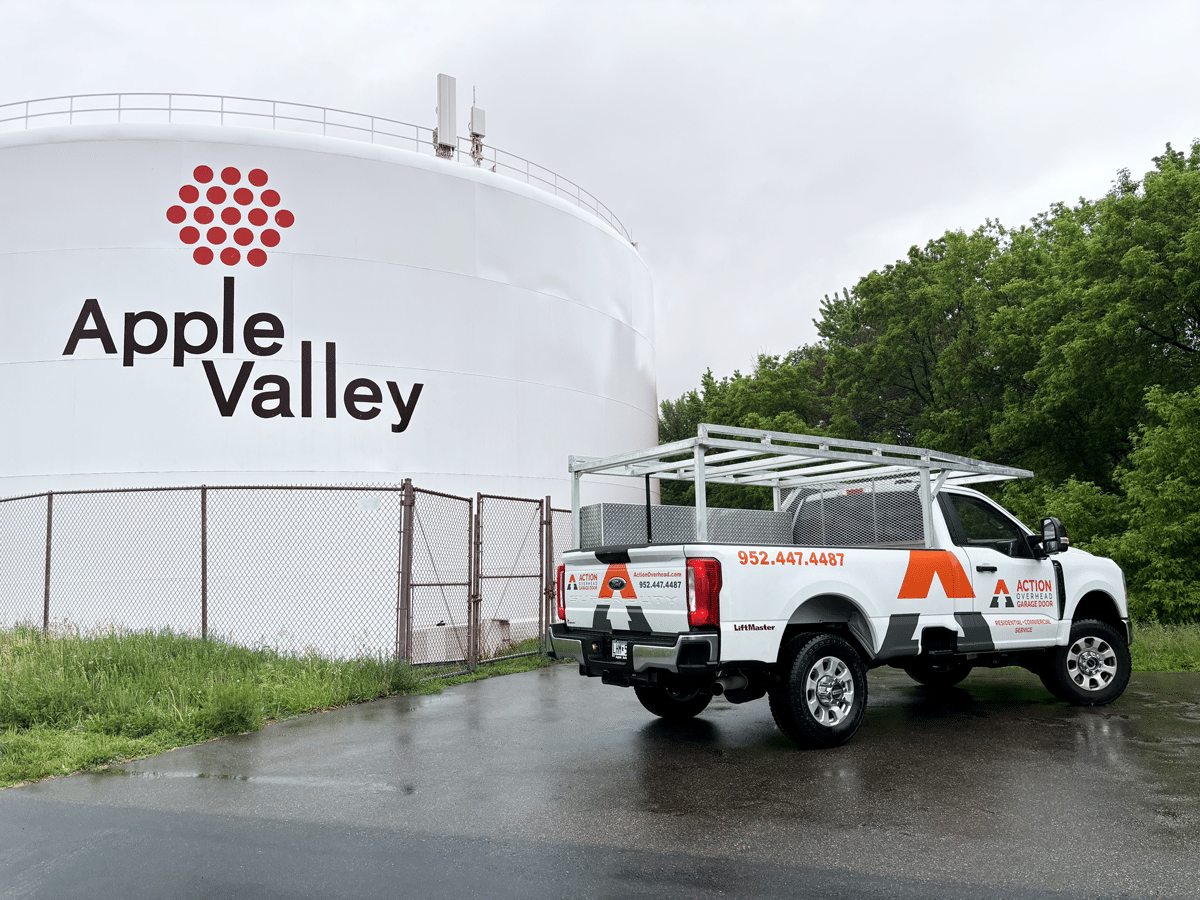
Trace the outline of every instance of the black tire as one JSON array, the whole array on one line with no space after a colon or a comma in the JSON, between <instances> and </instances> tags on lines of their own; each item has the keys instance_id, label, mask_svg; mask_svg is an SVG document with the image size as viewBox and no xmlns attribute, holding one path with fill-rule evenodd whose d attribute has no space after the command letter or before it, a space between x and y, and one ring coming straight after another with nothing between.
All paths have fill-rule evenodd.
<instances>
[{"instance_id":1,"label":"black tire","mask_svg":"<svg viewBox=\"0 0 1200 900\"><path fill-rule=\"evenodd\" d=\"M770 690L770 705L776 724L789 739L804 748L826 748L839 746L849 741L861 725L867 705L867 670L858 654L847 641L832 634L800 635L792 641L780 658L779 679Z\"/></svg>"},{"instance_id":2,"label":"black tire","mask_svg":"<svg viewBox=\"0 0 1200 900\"><path fill-rule=\"evenodd\" d=\"M1087 619L1073 623L1067 646L1054 648L1048 655L1040 675L1042 682L1055 697L1073 705L1086 706L1106 705L1119 697L1127 686L1131 671L1131 658L1126 642L1119 632L1106 623L1096 620Z\"/></svg>"},{"instance_id":3,"label":"black tire","mask_svg":"<svg viewBox=\"0 0 1200 900\"><path fill-rule=\"evenodd\" d=\"M947 688L957 685L967 677L974 668L968 660L950 659L943 661L934 661L926 659L914 659L903 666L905 673L915 681L927 687L937 689Z\"/></svg>"},{"instance_id":4,"label":"black tire","mask_svg":"<svg viewBox=\"0 0 1200 900\"><path fill-rule=\"evenodd\" d=\"M709 704L712 697L711 692L702 688L690 686L684 687L634 685L634 691L639 701L650 712L668 721L682 721L690 719L702 712Z\"/></svg>"},{"instance_id":5,"label":"black tire","mask_svg":"<svg viewBox=\"0 0 1200 900\"><path fill-rule=\"evenodd\" d=\"M819 635L803 633L795 636L782 648L777 661L775 678L771 680L768 690L768 700L772 716L777 726L789 739L796 741L794 735L799 733L792 712L792 705L790 695L789 676L794 666L796 657L804 646Z\"/></svg>"}]
</instances>

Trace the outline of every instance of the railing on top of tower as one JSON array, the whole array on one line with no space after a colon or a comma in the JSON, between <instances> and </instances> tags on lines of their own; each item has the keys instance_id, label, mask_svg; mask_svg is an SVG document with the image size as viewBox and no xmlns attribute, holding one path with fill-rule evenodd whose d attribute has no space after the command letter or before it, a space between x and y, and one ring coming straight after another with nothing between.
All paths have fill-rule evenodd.
<instances>
[{"instance_id":1,"label":"railing on top of tower","mask_svg":"<svg viewBox=\"0 0 1200 900\"><path fill-rule=\"evenodd\" d=\"M266 129L343 138L435 154L434 129L382 117L305 104L233 96L173 93L109 93L59 96L0 104L0 133L64 124L144 123L205 124L257 127ZM471 138L456 137L454 157L458 162L487 169L520 180L572 202L600 218L636 247L631 233L604 203L575 183L527 159L487 145L473 155Z\"/></svg>"}]
</instances>

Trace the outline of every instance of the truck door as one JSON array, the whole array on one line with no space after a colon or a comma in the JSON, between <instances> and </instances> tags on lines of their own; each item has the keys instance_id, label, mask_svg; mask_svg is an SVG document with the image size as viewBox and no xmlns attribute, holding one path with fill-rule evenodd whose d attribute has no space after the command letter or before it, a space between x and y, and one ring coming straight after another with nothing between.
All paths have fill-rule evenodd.
<instances>
[{"instance_id":1,"label":"truck door","mask_svg":"<svg viewBox=\"0 0 1200 900\"><path fill-rule=\"evenodd\" d=\"M1024 538L1025 532L1018 523L999 507L979 497L944 490L938 497L955 543L962 547L968 557L974 596L973 600L960 600L959 614L970 613L976 623L982 618L991 633L993 642L997 650L1053 645L1057 631L1059 602L1056 574L1051 560L1035 558Z\"/></svg>"}]
</instances>

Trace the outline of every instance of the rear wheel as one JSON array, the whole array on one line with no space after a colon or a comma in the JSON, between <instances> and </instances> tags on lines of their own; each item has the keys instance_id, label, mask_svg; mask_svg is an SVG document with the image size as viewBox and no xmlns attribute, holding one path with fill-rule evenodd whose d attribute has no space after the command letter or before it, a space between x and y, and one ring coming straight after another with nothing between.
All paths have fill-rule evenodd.
<instances>
[{"instance_id":1,"label":"rear wheel","mask_svg":"<svg viewBox=\"0 0 1200 900\"><path fill-rule=\"evenodd\" d=\"M1073 624L1068 645L1054 648L1048 656L1040 675L1044 685L1058 698L1073 705L1090 706L1106 705L1119 697L1127 686L1131 670L1130 654L1124 639L1112 626L1097 620L1082 620Z\"/></svg>"},{"instance_id":2,"label":"rear wheel","mask_svg":"<svg viewBox=\"0 0 1200 900\"><path fill-rule=\"evenodd\" d=\"M919 659L906 663L903 668L909 677L921 684L931 688L947 688L958 684L968 676L973 668L972 664L965 660L932 661L927 659Z\"/></svg>"},{"instance_id":3,"label":"rear wheel","mask_svg":"<svg viewBox=\"0 0 1200 900\"><path fill-rule=\"evenodd\" d=\"M707 707L712 697L710 691L698 687L688 686L634 685L634 691L639 701L650 712L668 721L682 721L695 717Z\"/></svg>"},{"instance_id":4,"label":"rear wheel","mask_svg":"<svg viewBox=\"0 0 1200 900\"><path fill-rule=\"evenodd\" d=\"M834 747L848 742L860 727L867 705L867 671L858 654L847 641L833 634L801 635L793 640L781 658L780 679L770 691L770 706L777 725L786 736L802 747Z\"/></svg>"}]
</instances>

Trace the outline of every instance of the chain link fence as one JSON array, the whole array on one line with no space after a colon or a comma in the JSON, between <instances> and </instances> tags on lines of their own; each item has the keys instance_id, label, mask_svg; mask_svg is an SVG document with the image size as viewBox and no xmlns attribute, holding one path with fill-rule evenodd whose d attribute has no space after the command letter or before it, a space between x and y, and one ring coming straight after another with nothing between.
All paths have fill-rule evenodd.
<instances>
[{"instance_id":1,"label":"chain link fence","mask_svg":"<svg viewBox=\"0 0 1200 900\"><path fill-rule=\"evenodd\" d=\"M51 502L46 495L11 498L0 504L0 624L33 623L44 619L40 601L49 576L49 561L51 513Z\"/></svg>"},{"instance_id":2,"label":"chain link fence","mask_svg":"<svg viewBox=\"0 0 1200 900\"><path fill-rule=\"evenodd\" d=\"M570 509L551 509L552 534L550 574L553 579L558 567L563 564L563 552L571 547L572 528L571 513ZM552 581L552 590L555 585Z\"/></svg>"},{"instance_id":3,"label":"chain link fence","mask_svg":"<svg viewBox=\"0 0 1200 900\"><path fill-rule=\"evenodd\" d=\"M544 592L546 583L544 546L545 542L544 501L480 494L477 498L476 573L477 619L480 644L479 652L486 656L512 655L528 642L540 640L545 632Z\"/></svg>"},{"instance_id":4,"label":"chain link fence","mask_svg":"<svg viewBox=\"0 0 1200 900\"><path fill-rule=\"evenodd\" d=\"M408 607L399 609L396 655L420 666L436 666L450 670L466 670L471 663L471 614L473 505L470 499L415 488L405 530L409 535L411 583L401 588L401 597L408 596Z\"/></svg>"},{"instance_id":5,"label":"chain link fence","mask_svg":"<svg viewBox=\"0 0 1200 900\"><path fill-rule=\"evenodd\" d=\"M295 486L158 488L55 492L0 500L0 628L23 624L81 630L165 629L291 653L334 657L393 656L440 673L470 669L485 659L540 652L552 606L554 568L547 563L562 532L563 511L551 511L546 500L479 495L474 500L417 488L407 479L402 486Z\"/></svg>"}]
</instances>

